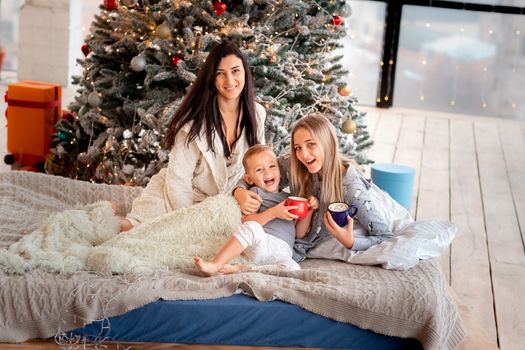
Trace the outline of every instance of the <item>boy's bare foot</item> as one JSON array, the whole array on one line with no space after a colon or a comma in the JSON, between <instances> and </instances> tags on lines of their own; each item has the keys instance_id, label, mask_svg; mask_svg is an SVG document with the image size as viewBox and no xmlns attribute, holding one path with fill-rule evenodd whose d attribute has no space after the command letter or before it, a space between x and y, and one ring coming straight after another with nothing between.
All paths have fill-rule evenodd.
<instances>
[{"instance_id":1,"label":"boy's bare foot","mask_svg":"<svg viewBox=\"0 0 525 350\"><path fill-rule=\"evenodd\" d=\"M207 277L215 275L218 273L219 269L214 263L205 261L199 257L194 257L194 263L196 268L203 276L207 276Z\"/></svg>"},{"instance_id":2,"label":"boy's bare foot","mask_svg":"<svg viewBox=\"0 0 525 350\"><path fill-rule=\"evenodd\" d=\"M119 217L119 220L120 232L124 232L129 230L133 227L130 222L130 221L123 217Z\"/></svg>"},{"instance_id":3,"label":"boy's bare foot","mask_svg":"<svg viewBox=\"0 0 525 350\"><path fill-rule=\"evenodd\" d=\"M227 264L226 263L223 267L218 270L220 273L227 274L231 274L244 271L249 271L250 269L248 265L240 264L233 265Z\"/></svg>"}]
</instances>

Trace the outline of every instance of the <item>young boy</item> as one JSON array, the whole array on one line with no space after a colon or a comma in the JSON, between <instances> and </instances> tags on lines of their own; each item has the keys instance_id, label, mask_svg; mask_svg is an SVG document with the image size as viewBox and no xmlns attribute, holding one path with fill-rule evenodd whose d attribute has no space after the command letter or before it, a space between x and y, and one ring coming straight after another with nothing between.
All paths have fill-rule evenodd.
<instances>
[{"instance_id":1,"label":"young boy","mask_svg":"<svg viewBox=\"0 0 525 350\"><path fill-rule=\"evenodd\" d=\"M313 196L308 199L310 209L306 217L302 220L292 221L298 217L288 211L298 207L295 206L285 206L285 201L290 193L279 191L280 173L277 157L269 146L257 144L247 150L243 158L243 163L245 171L244 180L249 184L255 186L250 189L259 194L263 200L258 213L243 216L241 229L233 235L214 257L212 261L206 261L198 257L194 257L195 266L200 273L209 277L218 273L231 273L249 270L249 266L241 264L232 265L226 264L243 253L260 268L270 265L283 269L292 270L300 269L299 265L292 259L293 246L295 239L304 237L307 232L311 222L313 211L319 207L319 201Z\"/></svg>"}]
</instances>

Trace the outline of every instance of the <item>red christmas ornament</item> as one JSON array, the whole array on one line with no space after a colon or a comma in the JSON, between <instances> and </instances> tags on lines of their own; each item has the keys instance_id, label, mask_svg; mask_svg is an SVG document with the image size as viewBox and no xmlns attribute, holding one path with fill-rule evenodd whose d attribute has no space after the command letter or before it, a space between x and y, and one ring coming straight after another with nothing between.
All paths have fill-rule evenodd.
<instances>
[{"instance_id":1,"label":"red christmas ornament","mask_svg":"<svg viewBox=\"0 0 525 350\"><path fill-rule=\"evenodd\" d=\"M88 55L90 51L88 46L85 42L81 47L81 50L86 57Z\"/></svg>"},{"instance_id":2,"label":"red christmas ornament","mask_svg":"<svg viewBox=\"0 0 525 350\"><path fill-rule=\"evenodd\" d=\"M72 123L74 122L75 116L72 112L64 110L62 112L62 118Z\"/></svg>"},{"instance_id":3,"label":"red christmas ornament","mask_svg":"<svg viewBox=\"0 0 525 350\"><path fill-rule=\"evenodd\" d=\"M226 4L219 1L213 4L213 8L214 12L218 15L220 15L226 11Z\"/></svg>"},{"instance_id":4,"label":"red christmas ornament","mask_svg":"<svg viewBox=\"0 0 525 350\"><path fill-rule=\"evenodd\" d=\"M337 15L336 15L332 17L331 21L334 26L339 26L343 21L341 17Z\"/></svg>"},{"instance_id":5,"label":"red christmas ornament","mask_svg":"<svg viewBox=\"0 0 525 350\"><path fill-rule=\"evenodd\" d=\"M117 0L104 0L104 8L108 11L112 11L116 9L117 7Z\"/></svg>"},{"instance_id":6,"label":"red christmas ornament","mask_svg":"<svg viewBox=\"0 0 525 350\"><path fill-rule=\"evenodd\" d=\"M174 66L176 66L181 59L179 56L175 55L171 57L171 64Z\"/></svg>"}]
</instances>

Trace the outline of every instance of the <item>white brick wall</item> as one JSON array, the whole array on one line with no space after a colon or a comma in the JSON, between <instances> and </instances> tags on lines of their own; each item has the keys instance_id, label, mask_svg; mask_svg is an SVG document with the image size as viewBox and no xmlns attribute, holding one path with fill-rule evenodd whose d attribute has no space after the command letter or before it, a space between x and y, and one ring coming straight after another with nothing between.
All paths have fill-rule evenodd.
<instances>
[{"instance_id":1,"label":"white brick wall","mask_svg":"<svg viewBox=\"0 0 525 350\"><path fill-rule=\"evenodd\" d=\"M79 56L82 43L81 26L81 0L26 0L25 4L20 11L18 79L22 80L26 79L56 83L66 86L69 84L71 75L78 74L78 68L75 61Z\"/></svg>"}]
</instances>

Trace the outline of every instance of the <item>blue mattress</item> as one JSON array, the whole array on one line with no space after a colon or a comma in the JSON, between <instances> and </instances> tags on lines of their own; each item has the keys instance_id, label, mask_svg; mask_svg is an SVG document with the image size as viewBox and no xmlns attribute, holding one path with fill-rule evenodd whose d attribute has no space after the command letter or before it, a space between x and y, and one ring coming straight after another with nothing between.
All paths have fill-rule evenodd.
<instances>
[{"instance_id":1,"label":"blue mattress","mask_svg":"<svg viewBox=\"0 0 525 350\"><path fill-rule=\"evenodd\" d=\"M276 300L268 302L262 302L243 294L236 294L232 296L212 300L174 301L159 300L116 317L94 322L80 329L73 331L72 335L86 336L90 338L104 337L108 340L136 342L148 342L269 346L304 347L326 347L333 348L383 350L422 350L421 346L417 340L385 336L344 323L338 322L307 311L297 306Z\"/></svg>"}]
</instances>

